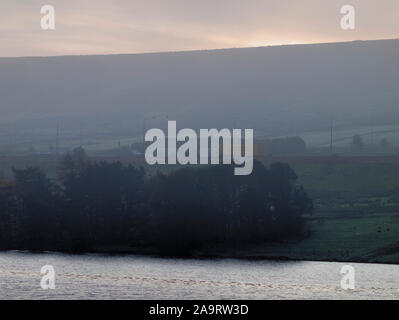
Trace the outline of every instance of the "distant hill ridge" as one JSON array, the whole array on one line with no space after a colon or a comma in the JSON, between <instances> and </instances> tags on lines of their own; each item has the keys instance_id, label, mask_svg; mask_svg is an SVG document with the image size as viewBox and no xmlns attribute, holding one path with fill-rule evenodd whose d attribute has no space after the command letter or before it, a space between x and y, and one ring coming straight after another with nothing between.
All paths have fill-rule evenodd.
<instances>
[{"instance_id":1,"label":"distant hill ridge","mask_svg":"<svg viewBox=\"0 0 399 320\"><path fill-rule=\"evenodd\" d=\"M164 53L46 57L0 58L0 124L7 127L14 123L23 123L25 128L53 126L56 120L73 130L74 126L96 128L107 126L127 131L134 127L139 134L143 126L158 126L168 119L177 120L180 126L199 128L222 127L249 127L267 135L284 135L328 128L332 119L338 126L352 125L397 123L399 119L399 40L379 40L303 45L295 45Z\"/></svg>"}]
</instances>

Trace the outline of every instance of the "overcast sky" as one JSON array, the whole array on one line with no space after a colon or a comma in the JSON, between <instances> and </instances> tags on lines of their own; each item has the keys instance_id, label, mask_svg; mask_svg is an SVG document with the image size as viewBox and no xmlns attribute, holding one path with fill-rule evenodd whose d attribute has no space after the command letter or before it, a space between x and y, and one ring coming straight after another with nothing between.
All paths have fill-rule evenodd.
<instances>
[{"instance_id":1,"label":"overcast sky","mask_svg":"<svg viewBox=\"0 0 399 320\"><path fill-rule=\"evenodd\" d=\"M48 56L53 55L131 53L245 47L286 44L330 42L357 40L399 38L399 0L393 0L155 0L116 0L112 1L98 0L0 0L0 56ZM346 4L352 4L356 9L356 29L352 31L345 31L340 28L340 8ZM54 5L56 12L56 30L45 31L40 28L40 7L45 4Z\"/></svg>"}]
</instances>

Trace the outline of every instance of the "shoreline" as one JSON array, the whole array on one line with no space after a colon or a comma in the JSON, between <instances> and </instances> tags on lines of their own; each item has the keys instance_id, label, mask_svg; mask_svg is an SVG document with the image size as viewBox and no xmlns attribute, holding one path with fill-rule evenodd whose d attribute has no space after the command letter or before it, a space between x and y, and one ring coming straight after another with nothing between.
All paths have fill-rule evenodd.
<instances>
[{"instance_id":1,"label":"shoreline","mask_svg":"<svg viewBox=\"0 0 399 320\"><path fill-rule=\"evenodd\" d=\"M327 259L320 257L320 259L314 257L310 258L306 257L291 257L283 255L276 255L258 254L252 255L238 254L234 254L230 252L222 253L218 253L207 251L199 252L189 255L182 255L160 254L162 253L152 251L148 248L144 249L132 248L91 248L87 250L45 249L0 249L0 253L15 252L23 253L40 254L52 253L76 255L83 255L94 254L114 256L123 256L128 255L135 256L142 256L152 258L190 260L203 259L207 259L211 260L215 259L228 259L252 261L262 261L299 262L325 262L348 263L382 264L393 265L399 265L399 263L394 262L376 261L363 258L344 260L331 258Z\"/></svg>"}]
</instances>

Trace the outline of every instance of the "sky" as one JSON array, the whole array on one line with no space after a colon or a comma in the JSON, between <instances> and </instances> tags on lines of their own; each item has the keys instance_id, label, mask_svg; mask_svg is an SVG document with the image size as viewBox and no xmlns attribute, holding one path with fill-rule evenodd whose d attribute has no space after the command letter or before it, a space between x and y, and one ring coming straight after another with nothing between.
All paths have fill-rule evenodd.
<instances>
[{"instance_id":1,"label":"sky","mask_svg":"<svg viewBox=\"0 0 399 320\"><path fill-rule=\"evenodd\" d=\"M117 0L111 1L97 0L0 0L0 57L74 55L154 52L196 50L292 44L332 42L399 38L399 0L140 0ZM55 30L42 30L40 24L41 17L40 8L47 3L55 7ZM354 6L356 14L356 23L355 30L343 30L340 25L342 15L340 11L341 7L348 4Z\"/></svg>"}]
</instances>

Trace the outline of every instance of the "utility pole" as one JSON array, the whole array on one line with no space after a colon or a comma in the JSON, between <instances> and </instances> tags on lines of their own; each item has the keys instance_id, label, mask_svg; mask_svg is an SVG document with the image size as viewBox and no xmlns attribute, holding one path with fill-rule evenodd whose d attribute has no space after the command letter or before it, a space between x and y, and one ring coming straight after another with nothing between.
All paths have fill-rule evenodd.
<instances>
[{"instance_id":1,"label":"utility pole","mask_svg":"<svg viewBox=\"0 0 399 320\"><path fill-rule=\"evenodd\" d=\"M374 143L374 121L372 112L372 108L370 108L370 121L371 131L370 133L371 145L375 144Z\"/></svg>"},{"instance_id":2,"label":"utility pole","mask_svg":"<svg viewBox=\"0 0 399 320\"><path fill-rule=\"evenodd\" d=\"M57 122L56 137L56 156L58 159L59 153L59 122Z\"/></svg>"},{"instance_id":3,"label":"utility pole","mask_svg":"<svg viewBox=\"0 0 399 320\"><path fill-rule=\"evenodd\" d=\"M374 129L372 126L371 131L371 144L374 145Z\"/></svg>"},{"instance_id":4,"label":"utility pole","mask_svg":"<svg viewBox=\"0 0 399 320\"><path fill-rule=\"evenodd\" d=\"M331 118L331 126L330 130L331 128L330 137L330 152L332 155L333 151L333 121Z\"/></svg>"}]
</instances>

